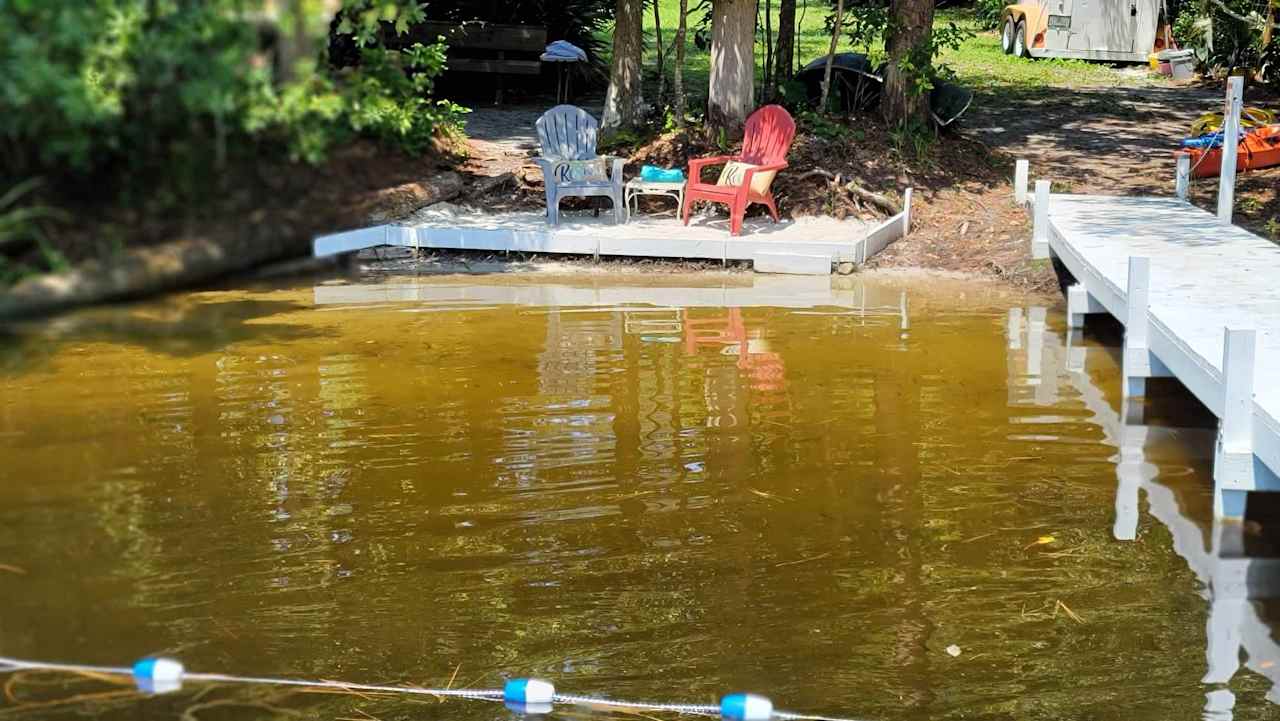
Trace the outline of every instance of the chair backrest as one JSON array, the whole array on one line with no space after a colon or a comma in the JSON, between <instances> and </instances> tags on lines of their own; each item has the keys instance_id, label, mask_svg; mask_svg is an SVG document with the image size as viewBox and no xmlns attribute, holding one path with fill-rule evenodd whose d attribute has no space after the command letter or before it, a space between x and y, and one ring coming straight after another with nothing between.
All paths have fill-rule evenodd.
<instances>
[{"instance_id":1,"label":"chair backrest","mask_svg":"<svg viewBox=\"0 0 1280 721\"><path fill-rule=\"evenodd\" d=\"M536 123L537 130L543 157L561 160L590 160L597 157L596 149L598 129L598 121L583 109L570 105L559 105L546 112Z\"/></svg>"},{"instance_id":2,"label":"chair backrest","mask_svg":"<svg viewBox=\"0 0 1280 721\"><path fill-rule=\"evenodd\" d=\"M746 119L742 155L742 161L756 165L776 163L785 160L796 131L795 123L786 109L779 105L767 105L756 110Z\"/></svg>"}]
</instances>

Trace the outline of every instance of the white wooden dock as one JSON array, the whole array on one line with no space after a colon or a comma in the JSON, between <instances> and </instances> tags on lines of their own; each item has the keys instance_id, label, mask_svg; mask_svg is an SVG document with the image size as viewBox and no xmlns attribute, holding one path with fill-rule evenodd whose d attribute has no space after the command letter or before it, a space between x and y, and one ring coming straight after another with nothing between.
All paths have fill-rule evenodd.
<instances>
[{"instance_id":1,"label":"white wooden dock","mask_svg":"<svg viewBox=\"0 0 1280 721\"><path fill-rule=\"evenodd\" d=\"M610 218L594 216L590 213L562 213L560 226L550 226L542 214L529 212L498 214L458 211L451 207L423 212L412 220L319 236L313 240L313 255L320 257L380 246L394 246L428 249L634 257L649 257L678 260L749 261L758 272L829 276L833 262L863 263L909 230L911 189L906 190L903 211L879 223L821 217L790 219L777 223L761 218L748 219L740 236L729 235L727 217L696 218L687 227L673 217L635 215L625 224L614 224Z\"/></svg>"},{"instance_id":2,"label":"white wooden dock","mask_svg":"<svg viewBox=\"0 0 1280 721\"><path fill-rule=\"evenodd\" d=\"M1216 513L1227 518L1243 517L1248 491L1280 491L1280 315L1280 247L1177 198L1138 198L1050 194L1047 183L1041 180L1034 203L1033 251L1040 257L1056 256L1078 282L1068 293L1070 324L1079 328L1089 314L1108 313L1125 325L1124 394L1132 398L1144 396L1147 377L1173 376L1220 419L1215 467Z\"/></svg>"}]
</instances>

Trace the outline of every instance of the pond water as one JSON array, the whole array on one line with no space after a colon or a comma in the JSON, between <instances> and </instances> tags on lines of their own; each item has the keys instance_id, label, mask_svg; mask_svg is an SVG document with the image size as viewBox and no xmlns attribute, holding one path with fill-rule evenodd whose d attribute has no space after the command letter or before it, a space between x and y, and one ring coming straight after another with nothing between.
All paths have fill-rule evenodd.
<instances>
[{"instance_id":1,"label":"pond water","mask_svg":"<svg viewBox=\"0 0 1280 721\"><path fill-rule=\"evenodd\" d=\"M183 294L153 302L68 315L0 335L0 655L110 665L161 652L203 671L492 688L511 675L545 676L566 692L707 704L728 690L757 690L788 710L867 719L1242 719L1280 716L1280 655L1268 619L1269 560L1219 551L1210 525L1212 430L1201 411L1175 393L1166 413L1120 414L1114 332L1067 333L1060 310L986 284L927 276L865 276L842 279L606 275L557 278L510 276L341 280ZM138 717L265 718L278 709L318 718L510 718L502 706L213 687L145 699L101 681L23 674L0 702L0 718Z\"/></svg>"}]
</instances>

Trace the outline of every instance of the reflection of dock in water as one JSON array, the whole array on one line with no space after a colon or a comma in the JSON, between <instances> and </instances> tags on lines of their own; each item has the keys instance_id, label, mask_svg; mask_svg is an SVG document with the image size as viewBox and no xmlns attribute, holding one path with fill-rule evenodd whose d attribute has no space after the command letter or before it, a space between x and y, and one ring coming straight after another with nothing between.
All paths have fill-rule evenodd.
<instances>
[{"instance_id":1,"label":"reflection of dock in water","mask_svg":"<svg viewBox=\"0 0 1280 721\"><path fill-rule=\"evenodd\" d=\"M1090 366L1111 371L1117 381L1121 376L1116 358L1105 348L1085 345L1080 330L1068 330L1065 336L1046 329L1044 307L1009 311L1008 336L1011 405L1049 405L1057 401L1057 383L1046 380L1050 375L1064 379L1073 386L1109 445L1117 447L1114 538L1125 542L1136 539L1140 518L1140 498L1144 493L1152 516L1171 531L1174 549L1204 586L1201 594L1209 604L1206 628L1206 672L1202 681L1207 687L1204 720L1224 721L1232 718L1236 697L1225 687L1241 668L1241 651L1247 658L1243 665L1272 683L1266 700L1280 705L1280 648L1260 602L1280 598L1280 558L1256 557L1246 554L1243 525L1214 519L1206 485L1201 503L1185 488L1160 481L1160 452L1175 447L1179 453L1200 449L1198 460L1208 467L1212 460L1215 431L1211 428L1178 428L1145 422L1141 401L1121 401L1119 387L1104 392L1086 369ZM1112 400L1123 403L1124 413L1117 409Z\"/></svg>"},{"instance_id":2,"label":"reflection of dock in water","mask_svg":"<svg viewBox=\"0 0 1280 721\"><path fill-rule=\"evenodd\" d=\"M835 314L872 320L896 316L901 328L908 328L906 292L853 281L845 287L828 277L760 276L741 282L707 285L594 286L531 280L515 283L476 283L397 281L316 286L313 290L315 304L327 311L387 304L403 305L402 312L418 312L431 309L450 310L487 310L497 306L523 306L559 309L579 309L583 312L611 310L637 312L637 307L672 308L740 308L771 307L797 309L810 313Z\"/></svg>"}]
</instances>

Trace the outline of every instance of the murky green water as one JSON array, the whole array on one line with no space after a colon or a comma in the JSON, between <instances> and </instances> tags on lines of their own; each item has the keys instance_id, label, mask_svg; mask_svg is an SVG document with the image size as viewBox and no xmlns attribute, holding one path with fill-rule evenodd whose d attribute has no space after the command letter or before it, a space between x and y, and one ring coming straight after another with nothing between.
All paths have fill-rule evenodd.
<instances>
[{"instance_id":1,"label":"murky green water","mask_svg":"<svg viewBox=\"0 0 1280 721\"><path fill-rule=\"evenodd\" d=\"M1222 593L1209 529L1211 430L1170 428L1195 414L1183 407L1149 426L1120 421L1115 352L1091 337L1067 338L1061 314L986 285L932 278L857 278L836 289L809 279L581 277L551 281L520 277L339 284L189 294L147 304L67 316L0 338L0 655L115 665L161 651L205 671L492 687L511 674L549 677L565 691L704 703L729 690L756 689L786 709L870 719L1191 719L1277 717L1279 655L1262 605ZM272 706L319 718L507 718L509 711L485 703L428 703L218 688L144 700L107 684L19 676L0 716L166 718L195 707L199 718L266 718ZM68 704L29 706L101 691L111 693Z\"/></svg>"}]
</instances>

